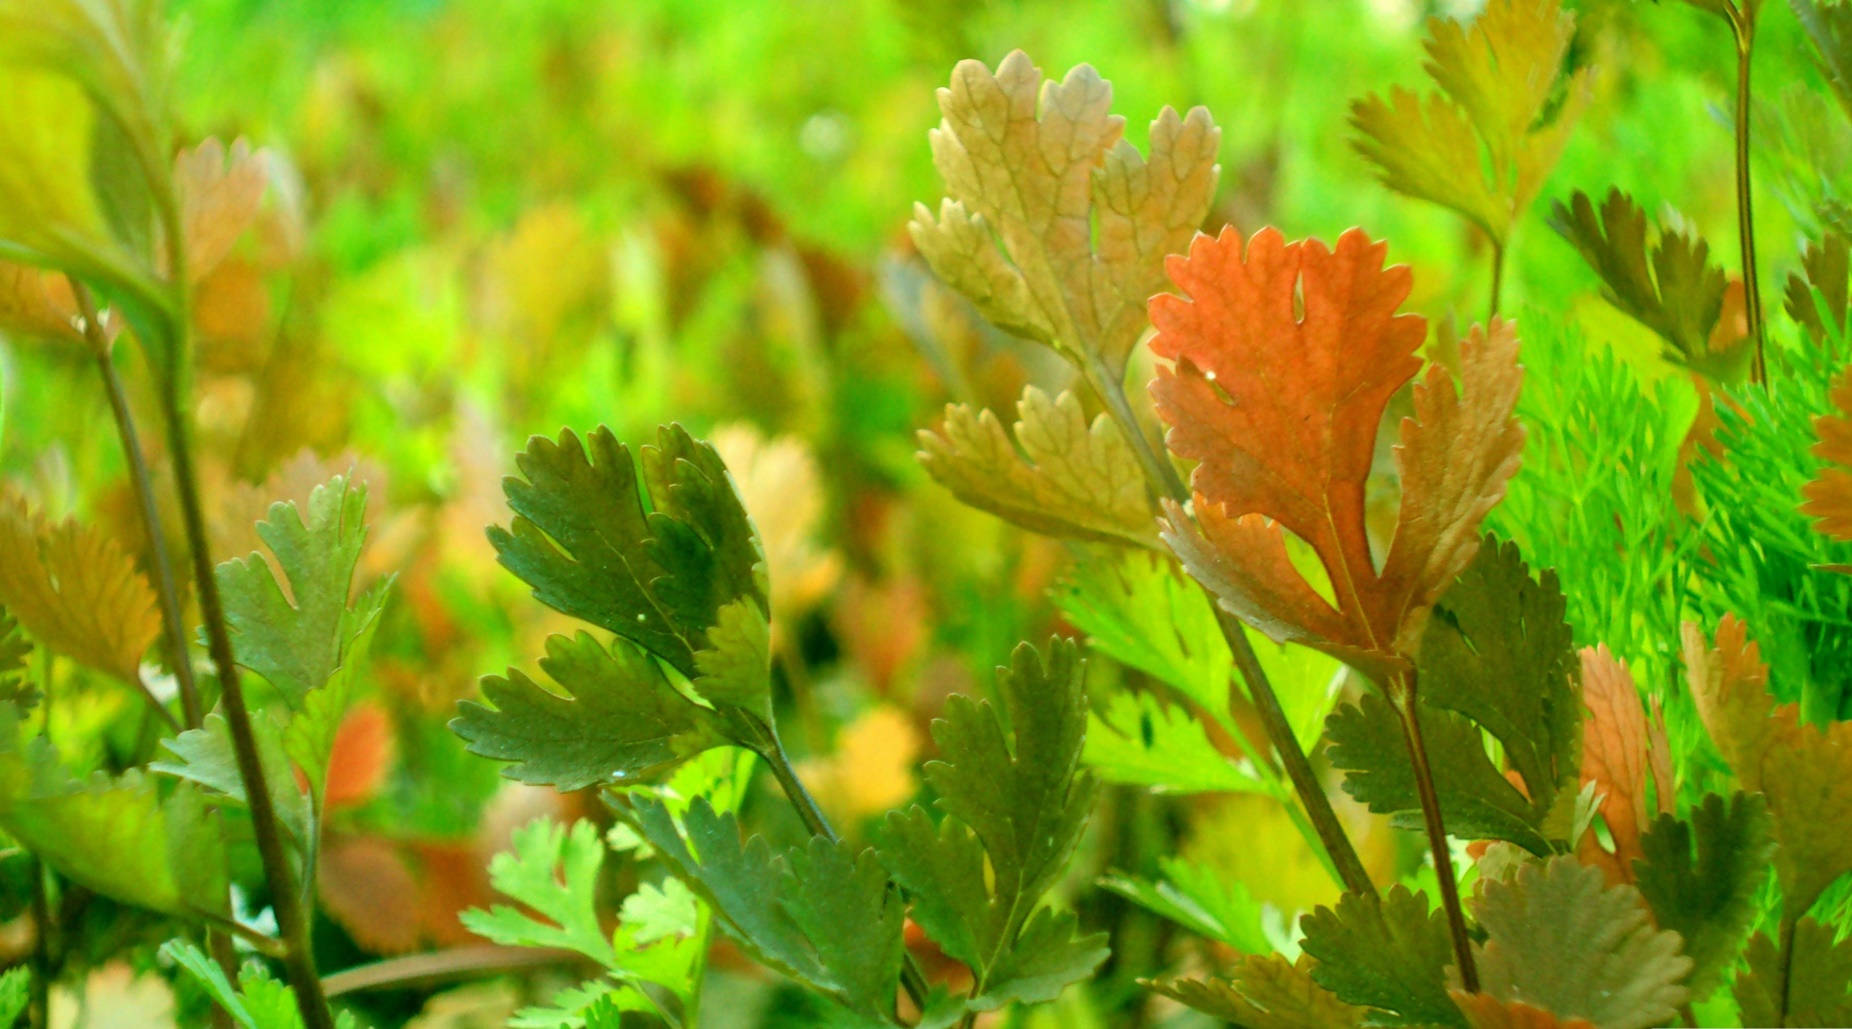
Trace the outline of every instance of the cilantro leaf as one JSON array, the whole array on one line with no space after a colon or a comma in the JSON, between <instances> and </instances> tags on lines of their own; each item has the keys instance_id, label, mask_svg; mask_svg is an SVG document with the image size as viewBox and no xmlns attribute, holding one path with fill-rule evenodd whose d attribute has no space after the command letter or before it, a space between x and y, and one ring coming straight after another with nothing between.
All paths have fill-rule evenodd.
<instances>
[{"instance_id":1,"label":"cilantro leaf","mask_svg":"<svg viewBox=\"0 0 1852 1029\"><path fill-rule=\"evenodd\" d=\"M1247 1029L1352 1029L1363 1024L1365 1010L1343 1002L1313 979L1311 959L1303 956L1294 964L1277 954L1241 956L1231 965L1226 976L1201 980L1142 981L1150 988L1193 1008Z\"/></svg>"},{"instance_id":2,"label":"cilantro leaf","mask_svg":"<svg viewBox=\"0 0 1852 1029\"><path fill-rule=\"evenodd\" d=\"M606 847L596 827L588 821L576 821L569 829L550 819L541 817L514 832L511 851L498 854L490 861L489 874L492 886L534 913L503 905L466 911L461 916L466 929L507 946L549 947L571 949L610 969L617 965L612 941L600 924L597 908L598 878Z\"/></svg>"},{"instance_id":3,"label":"cilantro leaf","mask_svg":"<svg viewBox=\"0 0 1852 1029\"><path fill-rule=\"evenodd\" d=\"M1810 918L1802 918L1795 924L1787 954L1767 934L1757 933L1746 950L1747 967L1736 979L1733 992L1746 1025L1818 1026L1852 1025L1852 938L1836 940L1833 927Z\"/></svg>"},{"instance_id":4,"label":"cilantro leaf","mask_svg":"<svg viewBox=\"0 0 1852 1029\"><path fill-rule=\"evenodd\" d=\"M1148 787L1159 793L1264 792L1271 786L1248 766L1218 750L1208 737L1204 723L1185 708L1167 705L1149 693L1120 693L1111 698L1104 714L1091 715L1084 753L1085 762L1107 782Z\"/></svg>"},{"instance_id":5,"label":"cilantro leaf","mask_svg":"<svg viewBox=\"0 0 1852 1029\"><path fill-rule=\"evenodd\" d=\"M1640 839L1642 857L1633 865L1638 887L1651 909L1657 926L1680 933L1684 951L1694 962L1688 983L1694 998L1706 998L1735 958L1745 933L1759 913L1758 898L1774 848L1766 802L1759 795L1738 792L1727 797L1709 793L1686 821L1666 813L1658 817Z\"/></svg>"},{"instance_id":6,"label":"cilantro leaf","mask_svg":"<svg viewBox=\"0 0 1852 1029\"><path fill-rule=\"evenodd\" d=\"M1316 961L1310 978L1346 1004L1383 1009L1405 1021L1462 1026L1461 1014L1449 998L1444 973L1454 959L1445 918L1439 909L1430 911L1425 893L1412 893L1398 883L1380 896L1346 893L1333 908L1321 906L1301 920L1303 952Z\"/></svg>"},{"instance_id":7,"label":"cilantro leaf","mask_svg":"<svg viewBox=\"0 0 1852 1029\"><path fill-rule=\"evenodd\" d=\"M1681 953L1678 933L1656 929L1640 892L1629 886L1605 887L1601 870L1579 864L1573 856L1563 855L1544 861L1526 862L1508 881L1482 880L1474 899L1474 911L1487 939L1474 947L1482 991L1505 1000L1529 1003L1563 1016L1584 1018L1608 1029L1648 1029L1674 1018L1689 994L1683 983L1693 962Z\"/></svg>"}]
</instances>

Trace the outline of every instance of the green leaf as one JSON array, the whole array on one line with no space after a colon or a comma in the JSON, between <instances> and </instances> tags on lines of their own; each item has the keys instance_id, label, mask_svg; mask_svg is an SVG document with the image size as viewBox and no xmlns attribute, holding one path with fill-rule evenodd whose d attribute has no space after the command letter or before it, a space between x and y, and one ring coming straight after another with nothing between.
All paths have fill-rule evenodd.
<instances>
[{"instance_id":1,"label":"green leaf","mask_svg":"<svg viewBox=\"0 0 1852 1029\"><path fill-rule=\"evenodd\" d=\"M22 753L18 747L17 710L0 706L0 826L59 873L92 890L124 902L168 914L188 916L224 912L226 894L224 845L218 821L208 816L206 801L191 784L182 783L164 796L152 778L137 768L114 778L101 772L75 780L60 766L55 748L43 737L35 737Z\"/></svg>"},{"instance_id":2,"label":"green leaf","mask_svg":"<svg viewBox=\"0 0 1852 1029\"><path fill-rule=\"evenodd\" d=\"M19 623L8 614L4 606L0 604L0 702L10 703L21 713L31 711L42 698L43 694L25 675L26 661L33 647L20 630Z\"/></svg>"},{"instance_id":3,"label":"green leaf","mask_svg":"<svg viewBox=\"0 0 1852 1029\"><path fill-rule=\"evenodd\" d=\"M734 815L716 813L704 798L694 801L679 824L659 800L632 793L632 817L638 830L689 887L712 907L723 929L755 960L837 1000L851 1010L876 1019L890 1019L899 977L904 908L871 850L856 854L849 844L814 837L807 846L776 855L760 835L742 843Z\"/></svg>"},{"instance_id":4,"label":"green leaf","mask_svg":"<svg viewBox=\"0 0 1852 1029\"><path fill-rule=\"evenodd\" d=\"M1534 812L1549 812L1561 791L1577 790L1581 726L1580 666L1565 615L1566 603L1553 570L1533 579L1516 546L1487 535L1472 561L1437 603L1421 641L1417 662L1420 700L1428 706L1461 714L1491 733L1502 744L1507 760L1523 777Z\"/></svg>"},{"instance_id":5,"label":"green leaf","mask_svg":"<svg viewBox=\"0 0 1852 1029\"><path fill-rule=\"evenodd\" d=\"M0 1027L13 1027L25 1012L30 999L31 983L31 970L24 965L13 968L0 975Z\"/></svg>"},{"instance_id":6,"label":"green leaf","mask_svg":"<svg viewBox=\"0 0 1852 1029\"><path fill-rule=\"evenodd\" d=\"M488 877L496 890L528 908L535 914L504 905L466 911L460 917L469 930L505 946L553 947L573 950L608 968L618 967L613 944L600 925L596 896L599 874L607 848L594 824L580 819L569 830L547 817L532 821L514 833L511 851L495 855L490 864Z\"/></svg>"},{"instance_id":7,"label":"green leaf","mask_svg":"<svg viewBox=\"0 0 1852 1029\"><path fill-rule=\"evenodd\" d=\"M931 476L963 502L1038 533L1154 549L1157 545L1155 513L1137 457L1114 422L1103 413L1088 422L1078 398L1070 391L1053 398L1031 385L1018 403L1019 418L1007 431L994 412L949 404L941 432L921 431L919 459Z\"/></svg>"},{"instance_id":8,"label":"green leaf","mask_svg":"<svg viewBox=\"0 0 1852 1029\"><path fill-rule=\"evenodd\" d=\"M1515 788L1487 755L1480 730L1462 716L1418 702L1417 709L1445 827L1450 835L1465 839L1506 839L1540 855L1550 852L1550 844L1540 828L1547 815ZM1372 692L1336 710L1327 721L1328 756L1333 766L1345 772L1344 791L1376 812L1391 814L1399 827L1418 828L1422 825L1421 806L1399 716L1389 701Z\"/></svg>"},{"instance_id":9,"label":"green leaf","mask_svg":"<svg viewBox=\"0 0 1852 1029\"><path fill-rule=\"evenodd\" d=\"M522 476L506 478L503 489L516 516L508 528L492 527L488 534L504 566L532 587L536 598L559 611L607 629L660 658L692 680L700 675L695 655L710 645L708 635L726 605L747 597L764 613L767 601L762 548L717 453L676 425L660 428L656 445L641 448L641 476L629 450L602 426L588 436L589 452L569 429L556 441L535 436L516 461Z\"/></svg>"},{"instance_id":10,"label":"green leaf","mask_svg":"<svg viewBox=\"0 0 1852 1029\"><path fill-rule=\"evenodd\" d=\"M1318 963L1311 968L1311 978L1346 1004L1384 1009L1406 1022L1462 1026L1463 1018L1448 995L1444 971L1453 962L1452 947L1444 915L1438 908L1430 912L1425 894L1411 892L1398 883L1381 896L1344 894L1335 909L1321 906L1302 919L1303 951Z\"/></svg>"},{"instance_id":11,"label":"green leaf","mask_svg":"<svg viewBox=\"0 0 1852 1029\"><path fill-rule=\"evenodd\" d=\"M239 770L229 724L221 714L207 715L200 729L188 730L161 743L176 759L150 762L148 770L194 783L243 806L249 803L244 780ZM253 734L274 810L300 850L306 851L309 845L311 815L309 799L298 787L275 722L259 713L251 719Z\"/></svg>"},{"instance_id":12,"label":"green leaf","mask_svg":"<svg viewBox=\"0 0 1852 1029\"><path fill-rule=\"evenodd\" d=\"M344 663L344 650L357 631L356 621L370 616L347 607L353 576L365 535L365 487L338 475L310 493L306 523L292 502L274 504L256 530L271 552L274 568L258 553L219 564L217 576L239 663L267 679L294 706L299 706L309 692L324 685Z\"/></svg>"},{"instance_id":13,"label":"green leaf","mask_svg":"<svg viewBox=\"0 0 1852 1029\"><path fill-rule=\"evenodd\" d=\"M1222 942L1241 953L1266 953L1273 946L1262 926L1263 908L1241 880L1226 877L1214 869L1176 857L1159 858L1160 879L1150 880L1121 875L1108 875L1099 880L1099 885L1172 921L1201 936Z\"/></svg>"},{"instance_id":14,"label":"green leaf","mask_svg":"<svg viewBox=\"0 0 1852 1029\"><path fill-rule=\"evenodd\" d=\"M285 752L307 778L311 793L319 801L326 780L335 737L359 689L359 680L371 647L393 578L388 577L355 601L343 623L343 640L340 665L321 687L310 691L283 730L282 745Z\"/></svg>"},{"instance_id":15,"label":"green leaf","mask_svg":"<svg viewBox=\"0 0 1852 1029\"><path fill-rule=\"evenodd\" d=\"M1768 875L1774 844L1766 801L1759 795L1738 792L1728 796L1708 794L1686 821L1662 813L1641 837L1642 859L1633 862L1637 885L1650 907L1658 927L1680 933L1684 951L1694 962L1688 981L1694 999L1707 997L1736 958L1744 935L1760 912L1759 893Z\"/></svg>"},{"instance_id":16,"label":"green leaf","mask_svg":"<svg viewBox=\"0 0 1852 1029\"><path fill-rule=\"evenodd\" d=\"M302 1029L302 1020L292 992L286 984L277 980L258 962L249 962L241 969L237 986L232 984L216 961L191 941L176 939L163 944L159 953L194 979L220 1008L242 1029ZM339 1012L335 1019L336 1029L360 1029L357 1020L350 1012Z\"/></svg>"},{"instance_id":17,"label":"green leaf","mask_svg":"<svg viewBox=\"0 0 1852 1029\"><path fill-rule=\"evenodd\" d=\"M740 598L721 607L708 637L710 647L697 653L694 658L698 674L694 682L695 691L704 699L718 707L736 707L750 712L767 725L773 720L769 677L771 625L762 606L748 598Z\"/></svg>"},{"instance_id":18,"label":"green leaf","mask_svg":"<svg viewBox=\"0 0 1852 1029\"><path fill-rule=\"evenodd\" d=\"M1734 996L1742 1012L1744 1025L1831 1027L1852 1024L1852 962L1852 937L1836 941L1833 927L1805 917L1794 924L1789 961L1783 962L1783 953L1767 934L1757 933L1745 951L1747 966L1734 983ZM1785 1009L1782 1002L1784 991L1787 998Z\"/></svg>"},{"instance_id":19,"label":"green leaf","mask_svg":"<svg viewBox=\"0 0 1852 1029\"><path fill-rule=\"evenodd\" d=\"M981 1011L1001 1009L1014 1004L1037 1004L1056 1000L1068 985L1088 979L1110 954L1105 933L1082 934L1074 912L1043 907L1036 910L989 969L983 991L971 999L970 1008Z\"/></svg>"},{"instance_id":20,"label":"green leaf","mask_svg":"<svg viewBox=\"0 0 1852 1029\"><path fill-rule=\"evenodd\" d=\"M1790 273L1785 284L1785 310L1808 334L1816 344L1844 338L1847 332L1848 282L1852 277L1852 242L1838 232L1828 231L1822 240L1808 243L1802 254L1802 271ZM1835 4L1834 10L1852 10L1843 4Z\"/></svg>"},{"instance_id":21,"label":"green leaf","mask_svg":"<svg viewBox=\"0 0 1852 1029\"><path fill-rule=\"evenodd\" d=\"M1363 1023L1365 1010L1343 1002L1313 979L1311 959L1302 956L1297 963L1290 963L1279 954L1245 955L1234 961L1227 976L1202 980L1178 979L1156 982L1143 979L1143 984L1192 1008L1247 1029L1353 1029Z\"/></svg>"},{"instance_id":22,"label":"green leaf","mask_svg":"<svg viewBox=\"0 0 1852 1029\"><path fill-rule=\"evenodd\" d=\"M1664 231L1648 253L1646 213L1628 195L1611 189L1598 214L1587 194L1577 191L1566 208L1560 201L1553 206L1550 225L1574 246L1603 281L1606 300L1659 335L1667 343L1666 358L1719 382L1738 382L1746 372L1751 349L1745 336L1719 340L1712 337L1724 311L1726 282L1723 270L1710 263L1707 242L1683 231Z\"/></svg>"},{"instance_id":23,"label":"green leaf","mask_svg":"<svg viewBox=\"0 0 1852 1029\"><path fill-rule=\"evenodd\" d=\"M1081 680L1082 663L1072 642L1055 640L1045 658L1027 643L1014 650L1010 667L998 671L998 691L1004 704L1001 718L989 702L953 695L932 730L942 757L925 765L925 777L939 794L938 806L976 831L989 857L999 896L1038 897L1060 873L1092 810L1095 787L1090 777L1076 771L1084 741L1087 714Z\"/></svg>"},{"instance_id":24,"label":"green leaf","mask_svg":"<svg viewBox=\"0 0 1852 1029\"><path fill-rule=\"evenodd\" d=\"M474 754L514 763L503 770L508 777L565 791L648 776L724 741L714 712L696 705L672 686L655 660L630 641L619 639L608 648L583 631L575 637L551 636L540 668L566 691L566 697L547 690L515 668L504 677L488 676L481 683L486 704L464 701L450 726Z\"/></svg>"},{"instance_id":25,"label":"green leaf","mask_svg":"<svg viewBox=\"0 0 1852 1029\"><path fill-rule=\"evenodd\" d=\"M1200 588L1177 572L1172 562L1157 555L1102 548L1083 549L1055 599L1068 621L1087 636L1090 649L1126 666L1147 673L1213 713L1224 709L1233 663L1210 601Z\"/></svg>"},{"instance_id":26,"label":"green leaf","mask_svg":"<svg viewBox=\"0 0 1852 1029\"><path fill-rule=\"evenodd\" d=\"M1655 929L1640 891L1626 885L1605 887L1601 870L1578 864L1574 856L1566 855L1525 864L1507 881L1482 880L1472 907L1487 940L1474 948L1482 991L1505 1000L1525 1002L1566 1017L1584 1018L1607 1029L1645 1029L1670 1022L1689 995L1684 983L1693 961L1681 953L1679 934Z\"/></svg>"},{"instance_id":27,"label":"green leaf","mask_svg":"<svg viewBox=\"0 0 1852 1029\"><path fill-rule=\"evenodd\" d=\"M988 966L1002 928L986 885L984 848L970 828L955 818L945 818L936 828L927 809L916 805L887 814L877 851L896 882L907 890L913 901L912 918L943 951L978 972Z\"/></svg>"},{"instance_id":28,"label":"green leaf","mask_svg":"<svg viewBox=\"0 0 1852 1029\"><path fill-rule=\"evenodd\" d=\"M1168 706L1151 694L1118 693L1111 699L1104 715L1092 715L1083 758L1106 782L1149 787L1161 793L1242 792L1265 791L1270 787L1245 763L1221 753L1210 741L1203 723L1184 708Z\"/></svg>"},{"instance_id":29,"label":"green leaf","mask_svg":"<svg viewBox=\"0 0 1852 1029\"><path fill-rule=\"evenodd\" d=\"M1789 0L1794 12L1814 47L1816 63L1831 89L1848 115L1852 115L1852 9L1842 2L1819 3L1815 0Z\"/></svg>"}]
</instances>

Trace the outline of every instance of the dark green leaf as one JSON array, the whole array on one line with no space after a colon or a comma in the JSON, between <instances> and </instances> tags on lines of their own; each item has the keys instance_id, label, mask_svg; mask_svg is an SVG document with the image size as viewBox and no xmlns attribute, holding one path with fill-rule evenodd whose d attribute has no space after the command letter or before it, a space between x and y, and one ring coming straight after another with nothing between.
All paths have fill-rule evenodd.
<instances>
[{"instance_id":1,"label":"dark green leaf","mask_svg":"<svg viewBox=\"0 0 1852 1029\"><path fill-rule=\"evenodd\" d=\"M1641 838L1643 858L1633 863L1637 884L1661 928L1678 932L1684 938L1683 950L1695 963L1688 982L1695 998L1707 997L1725 970L1732 964L1745 934L1759 912L1758 893L1767 877L1774 847L1766 801L1758 794L1738 793L1728 797L1709 793L1686 821L1669 814L1660 815Z\"/></svg>"},{"instance_id":2,"label":"dark green leaf","mask_svg":"<svg viewBox=\"0 0 1852 1029\"><path fill-rule=\"evenodd\" d=\"M1733 990L1746 1025L1805 1027L1832 1027L1852 1024L1852 937L1835 942L1833 928L1808 917L1797 922L1793 931L1791 964L1784 974L1781 950L1767 934L1757 933L1746 950L1747 969L1737 977ZM1787 999L1785 1010L1782 1000L1785 991Z\"/></svg>"},{"instance_id":3,"label":"dark green leaf","mask_svg":"<svg viewBox=\"0 0 1852 1029\"><path fill-rule=\"evenodd\" d=\"M1321 906L1302 920L1303 951L1317 961L1310 978L1349 1005L1379 1008L1395 1014L1403 1022L1464 1026L1463 1018L1448 995L1445 970L1454 961L1445 918L1439 908L1429 912L1427 898L1398 884L1381 897L1345 893L1334 909Z\"/></svg>"}]
</instances>

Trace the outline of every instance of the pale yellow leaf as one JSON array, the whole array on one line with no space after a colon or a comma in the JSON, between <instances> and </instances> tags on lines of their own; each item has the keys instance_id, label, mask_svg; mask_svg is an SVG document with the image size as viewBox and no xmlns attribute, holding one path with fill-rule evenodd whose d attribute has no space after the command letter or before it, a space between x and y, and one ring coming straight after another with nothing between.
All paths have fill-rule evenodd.
<instances>
[{"instance_id":1,"label":"pale yellow leaf","mask_svg":"<svg viewBox=\"0 0 1852 1029\"><path fill-rule=\"evenodd\" d=\"M29 511L22 497L0 493L0 602L45 648L129 683L139 683L139 667L144 653L161 629L154 593L129 556L114 540L71 519L53 525Z\"/></svg>"}]
</instances>

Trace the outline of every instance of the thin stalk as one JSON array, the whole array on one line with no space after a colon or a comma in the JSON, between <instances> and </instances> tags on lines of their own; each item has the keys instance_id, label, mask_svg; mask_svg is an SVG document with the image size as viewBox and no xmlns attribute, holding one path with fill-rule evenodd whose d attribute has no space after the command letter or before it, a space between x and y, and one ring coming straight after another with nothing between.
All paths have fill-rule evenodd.
<instances>
[{"instance_id":1,"label":"thin stalk","mask_svg":"<svg viewBox=\"0 0 1852 1029\"><path fill-rule=\"evenodd\" d=\"M282 960L305 1029L334 1029L334 1021L314 964L309 914L294 883L283 834L267 785L214 571L193 459L191 415L181 400L187 393L190 352L191 301L184 233L172 180L158 164L147 169L162 221L171 283L164 368L160 367L158 389L195 585L210 656L220 679L221 702L231 735L237 767L245 788L254 834L284 948Z\"/></svg>"},{"instance_id":2,"label":"thin stalk","mask_svg":"<svg viewBox=\"0 0 1852 1029\"><path fill-rule=\"evenodd\" d=\"M1745 310L1754 349L1751 373L1753 381L1766 387L1768 382L1765 348L1765 334L1754 240L1750 162L1751 63L1755 27L1754 0L1748 0L1748 9L1740 11L1732 4L1728 16L1735 35L1737 54L1737 87L1735 115L1735 179Z\"/></svg>"},{"instance_id":3,"label":"thin stalk","mask_svg":"<svg viewBox=\"0 0 1852 1029\"><path fill-rule=\"evenodd\" d=\"M823 837L834 844L839 838L813 797L796 774L782 746L774 734L770 745L761 754L779 783L784 794L811 834ZM929 988L922 972L911 953L904 953L900 980L908 996L922 1013L926 1010Z\"/></svg>"},{"instance_id":4,"label":"thin stalk","mask_svg":"<svg viewBox=\"0 0 1852 1029\"><path fill-rule=\"evenodd\" d=\"M1329 858L1348 891L1373 896L1376 890L1320 783L1238 618L1223 608L1212 592L1198 584L1206 595L1264 729ZM1191 493L1172 463L1156 451L1132 412L1121 381L1107 374L1097 361L1085 369L1085 377L1133 447L1153 491L1180 504L1187 503Z\"/></svg>"},{"instance_id":5,"label":"thin stalk","mask_svg":"<svg viewBox=\"0 0 1852 1029\"><path fill-rule=\"evenodd\" d=\"M1399 716L1415 777L1429 844L1435 863L1439 887L1463 987L1470 993L1478 992L1479 984L1441 812L1416 708L1415 677L1411 671L1392 678L1388 691Z\"/></svg>"},{"instance_id":6,"label":"thin stalk","mask_svg":"<svg viewBox=\"0 0 1852 1029\"><path fill-rule=\"evenodd\" d=\"M1498 316L1500 307L1501 291L1505 259L1505 246L1503 242L1493 239L1492 245L1490 293L1487 320L1489 328L1490 320Z\"/></svg>"},{"instance_id":7,"label":"thin stalk","mask_svg":"<svg viewBox=\"0 0 1852 1029\"><path fill-rule=\"evenodd\" d=\"M398 989L437 984L476 977L483 974L583 964L586 960L575 951L555 948L531 948L481 944L391 958L347 969L327 977L324 984L329 995L336 996L377 989Z\"/></svg>"},{"instance_id":8,"label":"thin stalk","mask_svg":"<svg viewBox=\"0 0 1852 1029\"><path fill-rule=\"evenodd\" d=\"M173 567L154 501L150 473L120 378L111 359L111 347L101 325L97 307L86 287L73 276L67 280L78 304L86 338L95 353L130 476L139 516L149 541L151 563L171 668L177 681L185 723L190 729L201 726L204 711L188 654L185 628Z\"/></svg>"},{"instance_id":9,"label":"thin stalk","mask_svg":"<svg viewBox=\"0 0 1852 1029\"><path fill-rule=\"evenodd\" d=\"M1787 1026L1791 1001L1792 971L1794 956L1794 940L1796 928L1796 918L1784 914L1780 924L1780 948L1782 972L1779 992L1778 1025Z\"/></svg>"}]
</instances>

